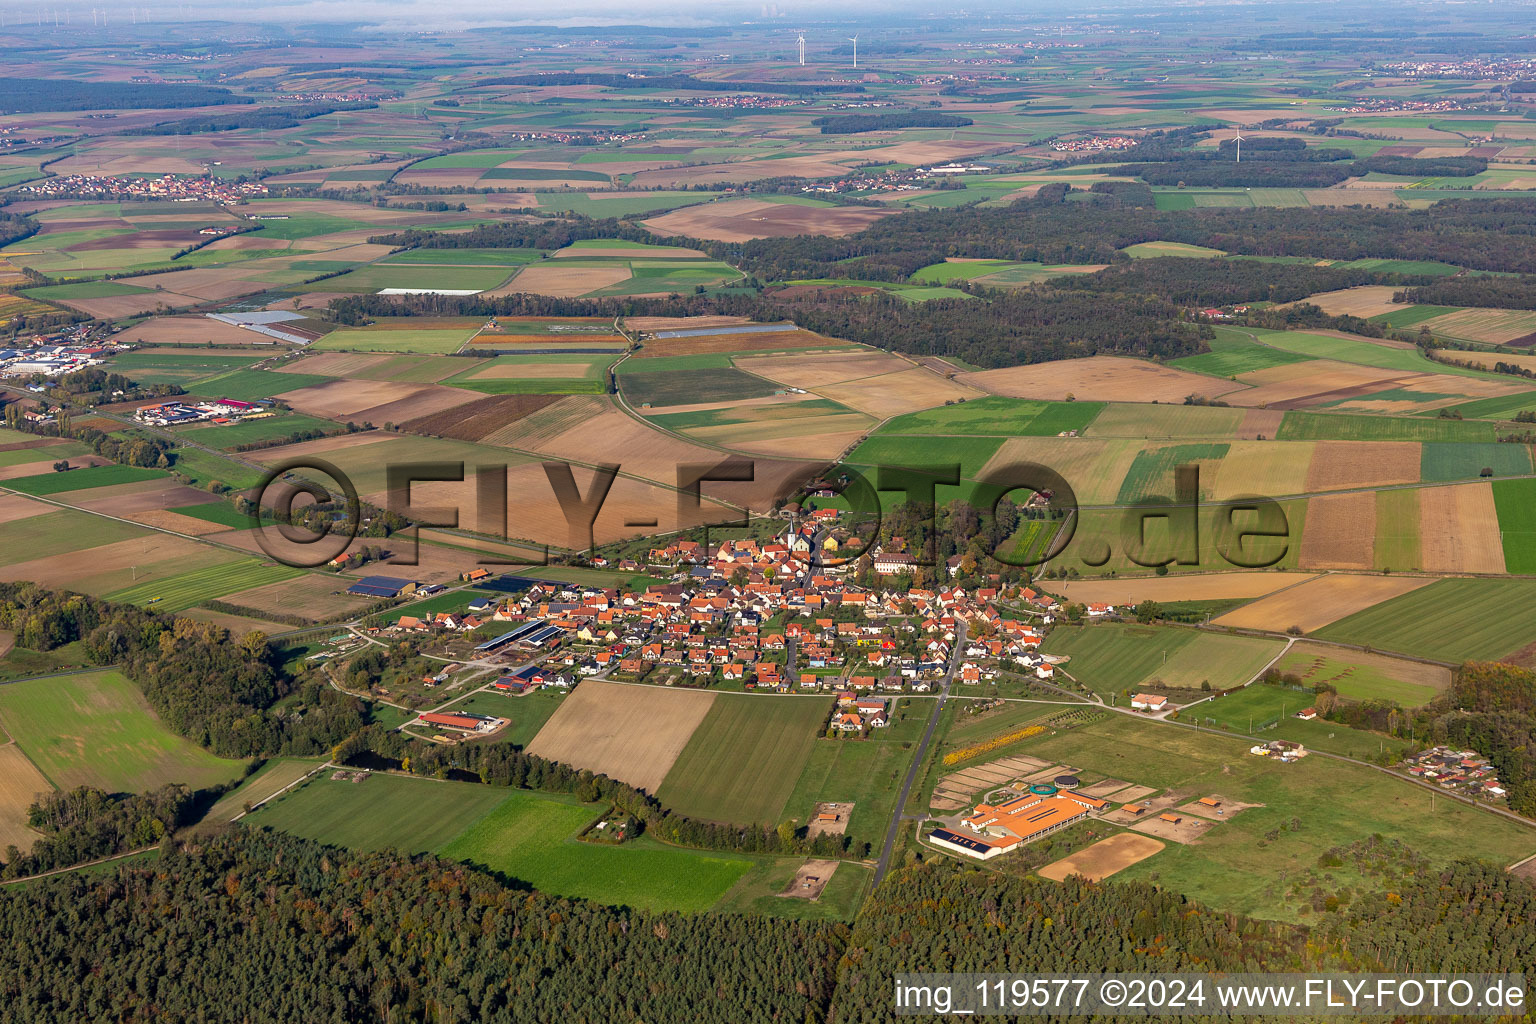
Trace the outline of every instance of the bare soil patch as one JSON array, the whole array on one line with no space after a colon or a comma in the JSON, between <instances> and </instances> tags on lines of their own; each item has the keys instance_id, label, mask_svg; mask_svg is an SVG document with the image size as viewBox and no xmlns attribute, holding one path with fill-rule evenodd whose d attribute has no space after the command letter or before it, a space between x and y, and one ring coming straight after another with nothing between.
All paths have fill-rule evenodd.
<instances>
[{"instance_id":1,"label":"bare soil patch","mask_svg":"<svg viewBox=\"0 0 1536 1024\"><path fill-rule=\"evenodd\" d=\"M27 826L28 809L40 795L52 792L53 787L13 741L0 747L0 852L13 845L23 852L31 850L32 844L42 835Z\"/></svg>"},{"instance_id":2,"label":"bare soil patch","mask_svg":"<svg viewBox=\"0 0 1536 1024\"><path fill-rule=\"evenodd\" d=\"M346 594L345 590L352 582L351 577L311 574L229 594L220 600L262 613L297 615L312 620L319 620L338 613L362 609L371 603L368 599Z\"/></svg>"},{"instance_id":3,"label":"bare soil patch","mask_svg":"<svg viewBox=\"0 0 1536 1024\"><path fill-rule=\"evenodd\" d=\"M193 344L202 345L212 342L218 345L245 346L274 344L274 340L261 334L201 316L169 316L152 318L124 330L120 336L122 340L152 344L177 345Z\"/></svg>"},{"instance_id":4,"label":"bare soil patch","mask_svg":"<svg viewBox=\"0 0 1536 1024\"><path fill-rule=\"evenodd\" d=\"M0 494L0 525L55 511L53 506L18 495Z\"/></svg>"},{"instance_id":5,"label":"bare soil patch","mask_svg":"<svg viewBox=\"0 0 1536 1024\"><path fill-rule=\"evenodd\" d=\"M1148 811L1143 819L1130 827L1133 831L1186 845L1198 842L1204 833L1215 827L1215 822L1192 816L1179 814L1180 821L1170 822L1160 817L1160 812Z\"/></svg>"},{"instance_id":6,"label":"bare soil patch","mask_svg":"<svg viewBox=\"0 0 1536 1024\"><path fill-rule=\"evenodd\" d=\"M1421 456L1419 444L1411 442L1318 441L1307 474L1306 488L1309 493L1333 490L1413 483L1419 480Z\"/></svg>"},{"instance_id":7,"label":"bare soil patch","mask_svg":"<svg viewBox=\"0 0 1536 1024\"><path fill-rule=\"evenodd\" d=\"M1373 565L1376 513L1376 491L1315 496L1308 503L1298 564L1304 569L1346 569L1369 570Z\"/></svg>"},{"instance_id":8,"label":"bare soil patch","mask_svg":"<svg viewBox=\"0 0 1536 1024\"><path fill-rule=\"evenodd\" d=\"M526 748L530 754L606 775L654 794L716 697L710 692L618 684L589 678L579 684Z\"/></svg>"},{"instance_id":9,"label":"bare soil patch","mask_svg":"<svg viewBox=\"0 0 1536 1024\"><path fill-rule=\"evenodd\" d=\"M1312 360L1263 369L1242 375L1243 382L1252 386L1246 390L1230 394L1224 399L1231 404L1251 408L1261 407L1278 410L1304 407L1330 397L1343 397L1351 391L1358 394L1383 389L1392 382L1417 376L1396 371L1326 360Z\"/></svg>"},{"instance_id":10,"label":"bare soil patch","mask_svg":"<svg viewBox=\"0 0 1536 1024\"><path fill-rule=\"evenodd\" d=\"M1250 408L1246 412L1237 432L1238 440L1248 440L1274 439L1284 417L1284 410Z\"/></svg>"},{"instance_id":11,"label":"bare soil patch","mask_svg":"<svg viewBox=\"0 0 1536 1024\"><path fill-rule=\"evenodd\" d=\"M400 428L412 432L476 442L540 410L561 401L563 396L526 394L493 396L405 422Z\"/></svg>"},{"instance_id":12,"label":"bare soil patch","mask_svg":"<svg viewBox=\"0 0 1536 1024\"><path fill-rule=\"evenodd\" d=\"M781 331L738 334L703 335L678 338L654 338L646 340L641 347L631 358L637 359L725 352L742 352L829 347L844 344L807 331L792 329Z\"/></svg>"},{"instance_id":13,"label":"bare soil patch","mask_svg":"<svg viewBox=\"0 0 1536 1024\"><path fill-rule=\"evenodd\" d=\"M400 423L473 402L479 397L476 392L436 385L381 381L339 379L278 395L296 410L323 418L340 421L371 422L378 425L388 422Z\"/></svg>"},{"instance_id":14,"label":"bare soil patch","mask_svg":"<svg viewBox=\"0 0 1536 1024\"><path fill-rule=\"evenodd\" d=\"M1042 877L1055 881L1062 881L1072 875L1081 875L1091 881L1098 881L1108 877L1163 850L1164 843L1146 836L1121 833L1100 841L1076 853L1038 869L1037 873Z\"/></svg>"},{"instance_id":15,"label":"bare soil patch","mask_svg":"<svg viewBox=\"0 0 1536 1024\"><path fill-rule=\"evenodd\" d=\"M1393 294L1401 289L1388 285L1366 285L1312 295L1303 301L1317 306L1330 315L1352 315L1366 318L1407 308L1409 304L1391 301Z\"/></svg>"},{"instance_id":16,"label":"bare soil patch","mask_svg":"<svg viewBox=\"0 0 1536 1024\"><path fill-rule=\"evenodd\" d=\"M24 463L10 466L0 467L0 481L12 480L54 472L53 464L61 460L56 458L41 461ZM72 468L83 468L108 464L108 460L95 455L69 456L67 460Z\"/></svg>"},{"instance_id":17,"label":"bare soil patch","mask_svg":"<svg viewBox=\"0 0 1536 1024\"><path fill-rule=\"evenodd\" d=\"M907 413L982 396L984 392L960 384L920 366L904 370L817 388L817 393L880 420Z\"/></svg>"},{"instance_id":18,"label":"bare soil patch","mask_svg":"<svg viewBox=\"0 0 1536 1024\"><path fill-rule=\"evenodd\" d=\"M814 902L818 900L838 866L838 860L808 860L798 868L793 879L778 895L782 897L806 899Z\"/></svg>"},{"instance_id":19,"label":"bare soil patch","mask_svg":"<svg viewBox=\"0 0 1536 1024\"><path fill-rule=\"evenodd\" d=\"M164 509L151 509L130 513L126 513L124 517L155 529L168 530L191 536L202 536L232 530L229 526L175 513Z\"/></svg>"},{"instance_id":20,"label":"bare soil patch","mask_svg":"<svg viewBox=\"0 0 1536 1024\"><path fill-rule=\"evenodd\" d=\"M808 837L813 838L820 835L840 835L845 833L854 807L853 802L823 802L817 804L807 826Z\"/></svg>"}]
</instances>

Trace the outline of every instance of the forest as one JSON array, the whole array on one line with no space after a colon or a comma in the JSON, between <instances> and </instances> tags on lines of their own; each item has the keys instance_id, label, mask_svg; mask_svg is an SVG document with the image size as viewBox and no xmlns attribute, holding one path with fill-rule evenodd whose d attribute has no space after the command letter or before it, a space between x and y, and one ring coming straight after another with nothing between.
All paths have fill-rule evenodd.
<instances>
[{"instance_id":1,"label":"forest","mask_svg":"<svg viewBox=\"0 0 1536 1024\"><path fill-rule=\"evenodd\" d=\"M0 78L0 114L92 110L174 108L253 103L252 98L239 96L224 88L198 85L109 82L90 82L64 78L54 79L18 78Z\"/></svg>"},{"instance_id":2,"label":"forest","mask_svg":"<svg viewBox=\"0 0 1536 1024\"><path fill-rule=\"evenodd\" d=\"M1239 258L1220 259L1163 257L1116 264L1092 274L1067 275L1050 280L1051 287L1067 290L1150 294L1181 305L1222 306L1245 302L1267 301L1277 303L1292 302L1318 293L1365 285L1433 281L1429 275L1414 277L1355 268L1319 266L1308 263L1281 263Z\"/></svg>"},{"instance_id":3,"label":"forest","mask_svg":"<svg viewBox=\"0 0 1536 1024\"><path fill-rule=\"evenodd\" d=\"M184 135L245 129L275 130L294 127L309 119L339 112L346 112L377 108L377 103L341 103L337 104L310 104L279 107L265 107L239 113L187 118L119 132L126 136Z\"/></svg>"},{"instance_id":4,"label":"forest","mask_svg":"<svg viewBox=\"0 0 1536 1024\"><path fill-rule=\"evenodd\" d=\"M1536 275L1530 276L1470 276L1442 277L1428 283L1407 288L1393 295L1393 302L1418 303L1433 305L1481 307L1509 309L1536 309Z\"/></svg>"},{"instance_id":5,"label":"forest","mask_svg":"<svg viewBox=\"0 0 1536 1024\"><path fill-rule=\"evenodd\" d=\"M962 127L975 124L971 118L934 111L905 111L901 112L828 116L813 119L812 125L819 126L823 135L854 134L873 131L895 130L916 127Z\"/></svg>"},{"instance_id":6,"label":"forest","mask_svg":"<svg viewBox=\"0 0 1536 1024\"><path fill-rule=\"evenodd\" d=\"M806 922L726 914L650 913L555 897L507 885L465 866L424 857L346 851L274 833L233 827L163 844L156 863L101 873L58 875L0 895L0 1002L17 1024L57 1020L377 1021L455 1024L541 1020L864 1022L891 1019L891 976L900 971L1440 970L1502 972L1526 969L1536 955L1536 886L1471 860L1403 875L1387 893L1336 898L1309 929L1217 913L1148 883L1042 882L935 861L900 867L870 896L856 922Z\"/></svg>"}]
</instances>

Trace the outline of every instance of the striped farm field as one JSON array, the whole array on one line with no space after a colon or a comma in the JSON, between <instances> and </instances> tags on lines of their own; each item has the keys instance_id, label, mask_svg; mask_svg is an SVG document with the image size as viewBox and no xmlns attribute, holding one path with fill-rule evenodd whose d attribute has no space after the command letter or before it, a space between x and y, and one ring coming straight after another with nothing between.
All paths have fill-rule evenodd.
<instances>
[{"instance_id":1,"label":"striped farm field","mask_svg":"<svg viewBox=\"0 0 1536 1024\"><path fill-rule=\"evenodd\" d=\"M1202 489L1208 491L1220 462L1230 450L1230 444L1190 444L1172 445L1144 450L1135 458L1122 483L1118 497L1120 504L1130 504L1149 497L1162 496L1171 498L1175 492L1175 473L1181 467L1199 465Z\"/></svg>"},{"instance_id":2,"label":"striped farm field","mask_svg":"<svg viewBox=\"0 0 1536 1024\"><path fill-rule=\"evenodd\" d=\"M1506 570L1514 574L1536 574L1536 479L1494 481L1492 487L1504 555Z\"/></svg>"},{"instance_id":3,"label":"striped farm field","mask_svg":"<svg viewBox=\"0 0 1536 1024\"><path fill-rule=\"evenodd\" d=\"M1069 675L1105 695L1130 687L1161 685L1176 688L1200 689L1207 681L1212 689L1223 689L1248 683L1284 646L1277 640L1229 635L1171 627L1108 623L1083 627L1059 627L1050 634L1042 648L1045 653L1067 655L1071 659L1063 666Z\"/></svg>"},{"instance_id":4,"label":"striped farm field","mask_svg":"<svg viewBox=\"0 0 1536 1024\"><path fill-rule=\"evenodd\" d=\"M193 570L174 576L136 585L107 596L111 600L141 605L163 612L179 612L225 594L293 578L303 574L300 570L281 565L263 564L251 559L242 560Z\"/></svg>"},{"instance_id":5,"label":"striped farm field","mask_svg":"<svg viewBox=\"0 0 1536 1024\"><path fill-rule=\"evenodd\" d=\"M165 478L167 474L161 470L119 465L104 465L49 473L5 481L4 486L27 494L38 496Z\"/></svg>"},{"instance_id":6,"label":"striped farm field","mask_svg":"<svg viewBox=\"0 0 1536 1024\"><path fill-rule=\"evenodd\" d=\"M405 352L427 354L449 354L459 350L475 333L472 329L375 330L361 329L341 329L328 334L314 344L311 350L318 351L348 350L371 352Z\"/></svg>"},{"instance_id":7,"label":"striped farm field","mask_svg":"<svg viewBox=\"0 0 1536 1024\"><path fill-rule=\"evenodd\" d=\"M1367 645L1377 649L1451 662L1501 659L1527 646L1536 634L1536 579L1444 579L1351 614L1317 631L1318 638Z\"/></svg>"},{"instance_id":8,"label":"striped farm field","mask_svg":"<svg viewBox=\"0 0 1536 1024\"><path fill-rule=\"evenodd\" d=\"M1169 438L1229 438L1235 436L1246 414L1243 409L1202 406L1124 404L1110 404L1087 426L1085 434L1094 437Z\"/></svg>"},{"instance_id":9,"label":"striped farm field","mask_svg":"<svg viewBox=\"0 0 1536 1024\"><path fill-rule=\"evenodd\" d=\"M1288 411L1276 436L1281 440L1338 440L1446 442L1486 442L1496 440L1494 424L1445 419L1392 417L1355 414L1337 414Z\"/></svg>"},{"instance_id":10,"label":"striped farm field","mask_svg":"<svg viewBox=\"0 0 1536 1024\"><path fill-rule=\"evenodd\" d=\"M1420 324L1434 333L1465 340L1493 344L1507 344L1536 334L1536 311L1470 308L1427 319Z\"/></svg>"},{"instance_id":11,"label":"striped farm field","mask_svg":"<svg viewBox=\"0 0 1536 1024\"><path fill-rule=\"evenodd\" d=\"M670 809L694 817L735 824L774 824L781 820L784 807L831 710L832 700L796 697L774 698L722 694L717 698L665 778L656 796Z\"/></svg>"},{"instance_id":12,"label":"striped farm field","mask_svg":"<svg viewBox=\"0 0 1536 1024\"><path fill-rule=\"evenodd\" d=\"M1469 444L1431 443L1422 446L1421 478L1425 483L1476 479L1489 469L1495 477L1526 475L1532 472L1531 450L1523 444L1503 443L1477 443Z\"/></svg>"},{"instance_id":13,"label":"striped farm field","mask_svg":"<svg viewBox=\"0 0 1536 1024\"><path fill-rule=\"evenodd\" d=\"M1215 501L1249 495L1274 496L1309 493L1307 483L1314 456L1314 444L1309 442L1234 441L1216 468L1214 483L1203 476Z\"/></svg>"},{"instance_id":14,"label":"striped farm field","mask_svg":"<svg viewBox=\"0 0 1536 1024\"><path fill-rule=\"evenodd\" d=\"M1373 568L1395 571L1420 569L1423 560L1419 534L1420 513L1419 506L1419 493L1418 489L1400 488L1375 491L1376 520L1374 538Z\"/></svg>"},{"instance_id":15,"label":"striped farm field","mask_svg":"<svg viewBox=\"0 0 1536 1024\"><path fill-rule=\"evenodd\" d=\"M1280 591L1230 612L1216 619L1214 625L1282 632L1294 626L1310 633L1363 610L1428 586L1432 581L1425 577L1417 577L1331 573Z\"/></svg>"}]
</instances>

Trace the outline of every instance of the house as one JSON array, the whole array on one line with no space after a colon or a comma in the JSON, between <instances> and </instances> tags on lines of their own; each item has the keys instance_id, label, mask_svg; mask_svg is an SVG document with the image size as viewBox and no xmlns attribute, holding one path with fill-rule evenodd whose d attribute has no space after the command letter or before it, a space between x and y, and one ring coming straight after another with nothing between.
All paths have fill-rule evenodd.
<instances>
[{"instance_id":1,"label":"house","mask_svg":"<svg viewBox=\"0 0 1536 1024\"><path fill-rule=\"evenodd\" d=\"M873 558L873 567L876 573L883 575L893 575L908 571L913 568L915 561L912 556L905 554L883 552Z\"/></svg>"},{"instance_id":2,"label":"house","mask_svg":"<svg viewBox=\"0 0 1536 1024\"><path fill-rule=\"evenodd\" d=\"M421 724L467 732L490 732L506 724L506 719L462 713L435 713L429 712L419 715L417 721Z\"/></svg>"},{"instance_id":3,"label":"house","mask_svg":"<svg viewBox=\"0 0 1536 1024\"><path fill-rule=\"evenodd\" d=\"M1132 696L1131 701L1131 708L1151 712L1163 711L1167 705L1167 696L1144 693L1139 693Z\"/></svg>"},{"instance_id":4,"label":"house","mask_svg":"<svg viewBox=\"0 0 1536 1024\"><path fill-rule=\"evenodd\" d=\"M347 593L378 599L393 599L413 593L417 587L416 581L383 576L365 576L347 588Z\"/></svg>"},{"instance_id":5,"label":"house","mask_svg":"<svg viewBox=\"0 0 1536 1024\"><path fill-rule=\"evenodd\" d=\"M836 716L834 720L834 726L837 730L845 732L859 732L864 728L864 722L861 716L855 713L844 713Z\"/></svg>"},{"instance_id":6,"label":"house","mask_svg":"<svg viewBox=\"0 0 1536 1024\"><path fill-rule=\"evenodd\" d=\"M1316 719L1318 714L1316 708L1312 707L1308 707L1296 713L1295 717L1301 720L1308 721Z\"/></svg>"}]
</instances>

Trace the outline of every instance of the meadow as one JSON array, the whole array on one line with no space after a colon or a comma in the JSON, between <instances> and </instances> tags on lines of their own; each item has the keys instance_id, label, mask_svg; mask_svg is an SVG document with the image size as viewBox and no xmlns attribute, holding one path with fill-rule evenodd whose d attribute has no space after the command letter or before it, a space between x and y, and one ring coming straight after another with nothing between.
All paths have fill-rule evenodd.
<instances>
[{"instance_id":1,"label":"meadow","mask_svg":"<svg viewBox=\"0 0 1536 1024\"><path fill-rule=\"evenodd\" d=\"M18 744L49 781L63 790L86 784L111 792L143 792L170 783L184 783L195 789L236 781L243 774L243 762L218 758L192 742L173 734L159 721L136 686L118 672L107 669L17 682L0 687L0 725Z\"/></svg>"},{"instance_id":2,"label":"meadow","mask_svg":"<svg viewBox=\"0 0 1536 1024\"><path fill-rule=\"evenodd\" d=\"M1354 700L1389 700L1405 708L1425 705L1449 685L1449 673L1443 669L1415 662L1349 651L1329 646L1303 642L1294 645L1276 665L1281 672L1299 675L1305 685L1314 686L1327 683L1342 696Z\"/></svg>"},{"instance_id":3,"label":"meadow","mask_svg":"<svg viewBox=\"0 0 1536 1024\"><path fill-rule=\"evenodd\" d=\"M1106 697L1143 686L1155 689L1159 683L1172 688L1201 689L1206 682L1213 691L1247 684L1283 647L1276 641L1164 626L1106 623L1087 626L1056 628L1041 647L1046 653L1067 655L1071 658L1063 667L1066 673Z\"/></svg>"},{"instance_id":4,"label":"meadow","mask_svg":"<svg viewBox=\"0 0 1536 1024\"><path fill-rule=\"evenodd\" d=\"M880 430L880 434L912 434L998 436L1053 436L1066 431L1082 432L1105 408L1104 403L1092 402L1059 403L1014 399L998 396L986 396L893 417Z\"/></svg>"},{"instance_id":5,"label":"meadow","mask_svg":"<svg viewBox=\"0 0 1536 1024\"><path fill-rule=\"evenodd\" d=\"M737 824L777 824L803 767L832 707L830 699L722 695L717 698L677 759L656 795L666 807L692 817Z\"/></svg>"},{"instance_id":6,"label":"meadow","mask_svg":"<svg viewBox=\"0 0 1536 1024\"><path fill-rule=\"evenodd\" d=\"M754 865L750 860L668 847L644 837L619 846L578 841L574 836L607 809L599 805L589 805L524 791L514 791L438 851L441 856L462 861L529 883L541 891L647 910L703 911L713 905ZM500 797L503 791L486 790Z\"/></svg>"},{"instance_id":7,"label":"meadow","mask_svg":"<svg viewBox=\"0 0 1536 1024\"><path fill-rule=\"evenodd\" d=\"M1207 342L1211 351L1203 354L1176 359L1169 364L1187 370L1224 377L1232 377L1275 366L1307 361L1314 356L1258 344L1245 331L1217 326L1216 337Z\"/></svg>"},{"instance_id":8,"label":"meadow","mask_svg":"<svg viewBox=\"0 0 1536 1024\"><path fill-rule=\"evenodd\" d=\"M5 481L4 486L30 495L39 496L166 478L167 474L161 470L113 464L72 469L62 472L55 472Z\"/></svg>"},{"instance_id":9,"label":"meadow","mask_svg":"<svg viewBox=\"0 0 1536 1024\"><path fill-rule=\"evenodd\" d=\"M1446 442L1490 442L1496 440L1493 423L1465 421L1450 419L1393 417L1353 414L1287 411L1276 435L1277 440L1348 440Z\"/></svg>"},{"instance_id":10,"label":"meadow","mask_svg":"<svg viewBox=\"0 0 1536 1024\"><path fill-rule=\"evenodd\" d=\"M1506 571L1512 574L1536 574L1536 480L1497 480L1492 485L1505 559Z\"/></svg>"},{"instance_id":11,"label":"meadow","mask_svg":"<svg viewBox=\"0 0 1536 1024\"><path fill-rule=\"evenodd\" d=\"M509 719L511 723L496 735L496 742L512 744L524 748L560 706L564 695L557 691L541 689L529 694L514 697L496 691L479 691L451 704L448 708L453 711L496 716Z\"/></svg>"},{"instance_id":12,"label":"meadow","mask_svg":"<svg viewBox=\"0 0 1536 1024\"><path fill-rule=\"evenodd\" d=\"M784 809L784 815L802 825L808 823L818 802L852 803L854 807L848 825L847 833L855 844L867 843L876 846L882 841L894 809L901 782L912 757L911 742L871 737L866 740L817 738Z\"/></svg>"}]
</instances>

